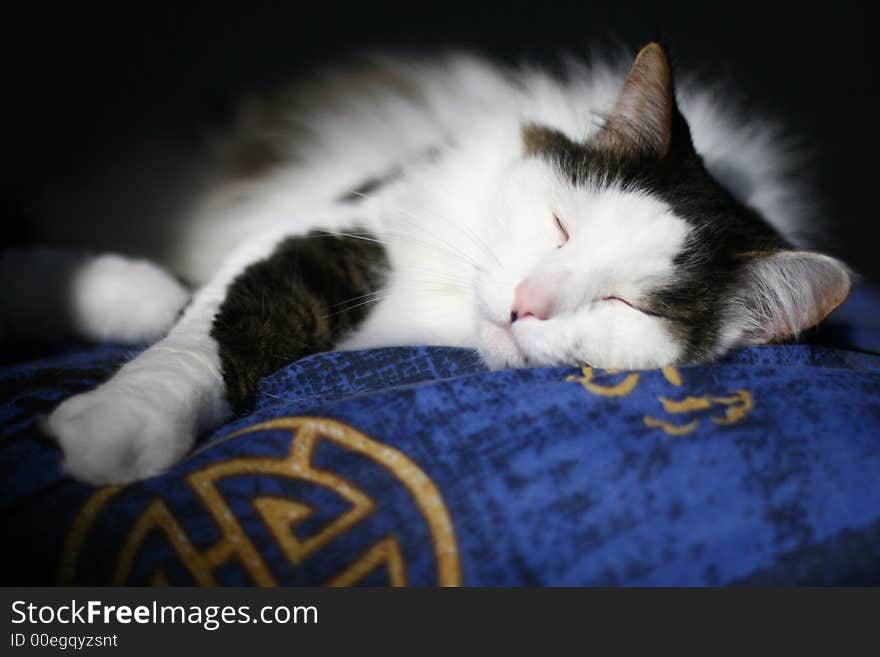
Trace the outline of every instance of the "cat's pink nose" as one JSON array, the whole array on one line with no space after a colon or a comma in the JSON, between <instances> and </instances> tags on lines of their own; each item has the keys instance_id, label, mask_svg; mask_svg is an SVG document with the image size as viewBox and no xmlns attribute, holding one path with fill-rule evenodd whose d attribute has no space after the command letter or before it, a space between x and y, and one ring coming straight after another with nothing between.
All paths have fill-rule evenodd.
<instances>
[{"instance_id":1,"label":"cat's pink nose","mask_svg":"<svg viewBox=\"0 0 880 657\"><path fill-rule=\"evenodd\" d=\"M556 300L551 281L543 279L535 279L529 278L520 283L516 288L513 305L511 309L511 323L529 317L533 317L540 320L546 320L552 316Z\"/></svg>"}]
</instances>

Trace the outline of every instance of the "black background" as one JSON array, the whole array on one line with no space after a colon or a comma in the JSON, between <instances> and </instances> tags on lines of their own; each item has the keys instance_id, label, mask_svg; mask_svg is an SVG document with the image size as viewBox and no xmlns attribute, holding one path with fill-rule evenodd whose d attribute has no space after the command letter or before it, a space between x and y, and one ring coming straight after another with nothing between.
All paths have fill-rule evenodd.
<instances>
[{"instance_id":1,"label":"black background","mask_svg":"<svg viewBox=\"0 0 880 657\"><path fill-rule=\"evenodd\" d=\"M554 2L424 2L312 3L120 3L107 9L87 8L71 2L62 7L34 3L5 11L2 30L4 74L2 96L4 141L3 180L8 190L4 237L18 241L29 238L24 201L45 192L53 182L71 180L94 186L117 159L151 139L191 132L202 116L215 114L243 92L263 88L318 63L366 46L421 47L464 44L513 60L522 55L539 56L556 48L582 50L597 41L626 44L633 49L660 33L669 45L676 66L732 82L748 106L780 119L809 147L813 160L806 174L815 182L823 213L833 230L823 247L846 258L861 274L880 278L880 261L874 254L877 237L875 163L877 150L875 93L877 58L870 4L846 6L838 2L774 7L766 3Z\"/></svg>"}]
</instances>

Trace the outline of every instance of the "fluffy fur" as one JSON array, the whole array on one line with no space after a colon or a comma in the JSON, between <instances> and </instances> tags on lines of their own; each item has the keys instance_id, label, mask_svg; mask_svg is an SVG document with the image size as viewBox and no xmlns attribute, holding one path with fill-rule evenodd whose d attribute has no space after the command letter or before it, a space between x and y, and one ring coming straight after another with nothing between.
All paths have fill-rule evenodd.
<instances>
[{"instance_id":1,"label":"fluffy fur","mask_svg":"<svg viewBox=\"0 0 880 657\"><path fill-rule=\"evenodd\" d=\"M122 482L152 475L173 464L191 446L196 434L221 422L229 414L230 389L240 401L270 365L263 362L239 376L230 371L228 345L251 337L218 332L216 318L240 327L272 324L266 335L285 335L284 321L298 322L290 335L302 330L303 314L259 310L289 299L337 299L347 284L355 291L345 303L370 307L333 339L339 349L427 343L473 347L491 368L587 363L604 367L643 368L710 359L735 346L786 338L820 321L844 299L850 288L849 270L835 259L794 248L803 232L806 193L791 179L792 157L767 123L735 117L719 93L687 82L675 86L664 48L650 43L628 71L621 63L568 61L562 76L535 69L505 70L465 54L427 60L375 58L284 93L272 103L252 103L235 129L215 143L213 164L191 177L194 193L177 208L173 246L150 255L199 290L168 334L98 389L64 402L48 419L47 430L60 441L70 473L93 483ZM329 280L287 289L308 242L299 241L314 229L340 238L381 244L388 270L374 288L355 284L358 269L342 259ZM184 293L142 266L109 259L94 271L115 270L159 296L140 330L131 325L149 306L125 313L127 323L89 311L93 338L129 340L152 336L185 301ZM72 294L75 315L114 291L105 282L91 287L106 294ZM251 282L277 274L265 296ZM250 363L239 347L234 360L236 372ZM308 321L326 328L317 314Z\"/></svg>"}]
</instances>

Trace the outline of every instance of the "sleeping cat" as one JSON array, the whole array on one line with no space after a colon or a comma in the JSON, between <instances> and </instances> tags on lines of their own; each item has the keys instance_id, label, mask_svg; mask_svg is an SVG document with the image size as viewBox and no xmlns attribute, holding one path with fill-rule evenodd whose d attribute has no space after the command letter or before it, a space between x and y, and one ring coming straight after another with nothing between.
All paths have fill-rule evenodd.
<instances>
[{"instance_id":1,"label":"sleeping cat","mask_svg":"<svg viewBox=\"0 0 880 657\"><path fill-rule=\"evenodd\" d=\"M159 474L185 455L198 435L247 407L261 377L294 360L324 350L425 343L473 347L490 368L588 364L606 368L647 368L712 360L735 347L788 339L821 321L848 296L851 286L850 270L835 258L795 247L807 196L789 176L787 155L772 131L760 122L733 117L723 99L693 84L676 89L665 47L651 42L640 51L628 72L612 64L570 62L563 80L538 70L505 70L465 55L426 61L379 58L360 68L328 75L324 85L301 88L271 106L254 106L218 149L213 168L198 180L186 215L175 218L175 249L156 256L166 268L195 287L194 295L156 265L115 255L8 254L3 265L9 273L51 262L70 274L67 299L73 329L92 339L137 342L158 340L100 387L65 401L48 417L44 427L61 444L68 473L91 484L127 482ZM22 308L47 293L27 289L10 306Z\"/></svg>"}]
</instances>

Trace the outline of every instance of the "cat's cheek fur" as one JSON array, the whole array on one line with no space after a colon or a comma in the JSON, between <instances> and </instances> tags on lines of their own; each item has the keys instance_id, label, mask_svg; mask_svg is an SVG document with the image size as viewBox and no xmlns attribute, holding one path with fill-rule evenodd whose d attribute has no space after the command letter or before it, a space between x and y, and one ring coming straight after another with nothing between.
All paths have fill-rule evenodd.
<instances>
[{"instance_id":1,"label":"cat's cheek fur","mask_svg":"<svg viewBox=\"0 0 880 657\"><path fill-rule=\"evenodd\" d=\"M598 308L586 308L576 313L544 321L529 319L517 323L514 329L515 339L531 365L536 366L586 364L603 368L634 369L649 369L674 364L681 359L685 349L666 328L663 320L645 315L633 309L615 307L609 303Z\"/></svg>"}]
</instances>

